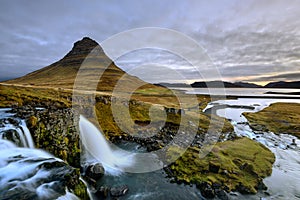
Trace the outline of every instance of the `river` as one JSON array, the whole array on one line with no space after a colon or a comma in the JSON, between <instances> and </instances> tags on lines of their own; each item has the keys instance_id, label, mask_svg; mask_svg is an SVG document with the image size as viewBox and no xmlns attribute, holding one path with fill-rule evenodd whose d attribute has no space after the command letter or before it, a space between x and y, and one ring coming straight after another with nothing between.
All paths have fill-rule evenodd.
<instances>
[{"instance_id":1,"label":"river","mask_svg":"<svg viewBox=\"0 0 300 200\"><path fill-rule=\"evenodd\" d=\"M300 98L300 96L295 94L300 94L300 89L296 89L276 88L177 88L170 88L179 90L184 91L188 94L199 94L210 95L214 95L218 96L219 95L223 96L227 95L228 96L245 97L245 96L253 98L262 97L274 99L275 98Z\"/></svg>"},{"instance_id":2,"label":"river","mask_svg":"<svg viewBox=\"0 0 300 200\"><path fill-rule=\"evenodd\" d=\"M234 193L228 197L235 200L240 199L279 199L300 199L300 192L299 188L300 178L300 141L294 137L290 135L283 134L279 136L271 133L257 133L252 130L247 123L247 119L241 114L244 112L256 112L267 107L272 103L279 102L293 102L300 103L300 99L273 99L239 98L235 100L222 100L210 103L206 109L222 105L233 105L244 106L239 108L234 107L218 109L216 113L220 116L229 119L234 127L235 132L239 135L251 138L260 142L269 148L276 155L276 160L273 166L273 172L271 176L264 179L264 182L268 188L267 193L260 192L255 195L243 195ZM8 182L21 174L16 174L10 170L23 167L22 175L30 174L37 166L49 161L54 162L60 160L41 150L34 149L33 143L25 123L20 119L15 119L15 121L9 121L8 118L13 119L12 114L5 112L9 109L0 109L0 118L6 125L1 127L0 132L2 132L0 143L1 154L0 159L1 176L0 187L4 188ZM107 173L98 184L113 187L126 184L129 188L129 192L118 199L150 199L187 199L203 199L198 189L194 186L170 183L170 179L166 178L166 173L162 170L158 170L154 172L144 173L125 173L127 172L116 173L108 167L106 167ZM112 148L105 150L105 155L111 158L111 154L116 160L121 159L116 163L112 163L119 166L128 167L128 158L123 162L125 155ZM42 158L38 163L19 166L20 161L7 165L7 159L20 155L26 158ZM119 145L124 149L129 150L135 153L141 153L146 152L146 149L135 143L124 142ZM26 186L34 187L35 177L37 180L43 176L48 177L52 172L42 172L32 178L25 178L19 181ZM37 194L44 198L51 197L52 193L51 184L37 186ZM15 135L14 139L18 146L5 140L4 133L8 130L15 130ZM102 145L98 145L100 150L103 151L103 146L111 148L106 145L106 141L97 136L97 141L101 141ZM73 194L67 193L66 195L56 198L72 199L76 199ZM94 129L90 123L84 121L83 125L88 129ZM291 141L295 139L297 146L292 146ZM134 163L134 156L130 159ZM247 109L247 106L255 109ZM95 136L91 136L91 142ZM98 131L101 136L102 134Z\"/></svg>"},{"instance_id":3,"label":"river","mask_svg":"<svg viewBox=\"0 0 300 200\"><path fill-rule=\"evenodd\" d=\"M228 108L217 109L216 113L220 116L229 119L234 127L235 132L240 136L248 137L254 139L268 147L275 155L276 159L273 168L272 175L264 179L264 183L268 188L267 195L259 193L260 194L255 195L254 199L258 198L283 200L288 199L300 199L300 147L300 141L296 137L286 134L275 135L274 133L265 133L253 131L249 126L246 118L241 114L244 112L257 112L267 107L272 103L281 102L300 103L300 99L269 99L241 98L234 100L221 100L210 103L207 107L207 109L214 107L221 107L224 105L237 106L236 108L232 107ZM297 145L291 145L293 140L294 139ZM254 107L254 109L245 109L248 107Z\"/></svg>"}]
</instances>

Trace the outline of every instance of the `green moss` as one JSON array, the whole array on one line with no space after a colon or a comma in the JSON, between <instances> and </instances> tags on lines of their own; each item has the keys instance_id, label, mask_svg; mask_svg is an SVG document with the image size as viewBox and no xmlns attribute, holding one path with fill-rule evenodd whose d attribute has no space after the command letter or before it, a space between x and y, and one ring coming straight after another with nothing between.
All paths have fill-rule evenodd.
<instances>
[{"instance_id":1,"label":"green moss","mask_svg":"<svg viewBox=\"0 0 300 200\"><path fill-rule=\"evenodd\" d=\"M239 190L240 185L245 186L250 193L256 193L258 185L261 183L262 178L269 176L272 171L272 165L275 160L274 155L269 150L259 143L258 143L247 138L239 138L233 141L229 141L218 143L214 146L210 153L201 159L199 156L200 149L193 147L189 148L177 161L173 163L170 167L177 180L187 183L201 184L201 183L206 182L210 184L217 183L222 185L224 189L231 191L234 190ZM212 171L212 167L220 167L217 171ZM177 152L177 150L169 149L172 151Z\"/></svg>"},{"instance_id":2,"label":"green moss","mask_svg":"<svg viewBox=\"0 0 300 200\"><path fill-rule=\"evenodd\" d=\"M91 199L89 198L87 190L85 185L83 184L85 183L80 183L82 184L77 184L74 189L73 192L74 190L74 194L82 200L87 200Z\"/></svg>"},{"instance_id":3,"label":"green moss","mask_svg":"<svg viewBox=\"0 0 300 200\"><path fill-rule=\"evenodd\" d=\"M252 128L262 131L270 131L276 133L274 134L286 133L294 135L300 139L300 123L299 125L300 117L300 104L294 103L275 103L266 108L261 111L254 113L243 113L248 120Z\"/></svg>"},{"instance_id":4,"label":"green moss","mask_svg":"<svg viewBox=\"0 0 300 200\"><path fill-rule=\"evenodd\" d=\"M79 177L80 177L80 173L79 169L74 169L71 174L66 174L64 177L67 186L69 190L78 197L83 200L88 200L90 199L88 194L86 185L82 182Z\"/></svg>"}]
</instances>

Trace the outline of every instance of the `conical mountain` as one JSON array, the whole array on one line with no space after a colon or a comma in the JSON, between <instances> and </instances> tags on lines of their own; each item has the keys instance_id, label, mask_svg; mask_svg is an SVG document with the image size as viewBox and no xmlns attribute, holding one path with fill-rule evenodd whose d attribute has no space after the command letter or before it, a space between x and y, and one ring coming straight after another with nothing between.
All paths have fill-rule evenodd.
<instances>
[{"instance_id":1,"label":"conical mountain","mask_svg":"<svg viewBox=\"0 0 300 200\"><path fill-rule=\"evenodd\" d=\"M111 60L104 52L103 50L97 42L85 36L83 39L74 43L72 50L65 55L62 59L48 66L19 78L8 81L6 83L50 87L72 89L77 76L77 88L78 84L78 73L80 73L80 79L83 89L86 88L90 89L94 84L99 91L112 91L117 83L122 89L126 90L126 88L133 88L138 85L146 85L143 87L154 87L156 86L144 82L136 77L129 75L118 67ZM99 77L101 73L101 78Z\"/></svg>"}]
</instances>

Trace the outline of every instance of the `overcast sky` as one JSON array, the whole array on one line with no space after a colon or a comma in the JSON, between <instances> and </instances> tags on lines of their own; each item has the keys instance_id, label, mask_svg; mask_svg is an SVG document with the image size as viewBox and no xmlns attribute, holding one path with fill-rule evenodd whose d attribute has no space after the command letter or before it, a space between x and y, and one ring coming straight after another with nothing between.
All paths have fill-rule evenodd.
<instances>
[{"instance_id":1,"label":"overcast sky","mask_svg":"<svg viewBox=\"0 0 300 200\"><path fill-rule=\"evenodd\" d=\"M205 50L221 73L223 80L232 81L241 81L262 82L285 80L299 80L300 68L300 1L296 0L242 0L196 1L152 0L147 1L135 0L126 1L108 0L63 1L59 0L0 0L0 80L17 77L46 66L62 58L72 47L74 42L85 36L91 37L100 43L109 37L120 32L135 28L148 27L159 27L173 29L183 33L197 41ZM190 68L182 69L185 64L181 61L174 61L172 56L167 53L141 51L123 57L117 64L129 72L134 66L142 64L145 59L154 59L163 66L168 66L180 70L190 82L199 79L188 72ZM170 79L161 81L180 82L181 80Z\"/></svg>"}]
</instances>

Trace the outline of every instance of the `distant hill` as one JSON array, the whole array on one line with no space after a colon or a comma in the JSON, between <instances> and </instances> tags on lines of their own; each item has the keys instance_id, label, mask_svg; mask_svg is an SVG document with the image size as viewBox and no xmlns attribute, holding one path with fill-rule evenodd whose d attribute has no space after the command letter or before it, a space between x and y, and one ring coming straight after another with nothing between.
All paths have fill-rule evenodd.
<instances>
[{"instance_id":1,"label":"distant hill","mask_svg":"<svg viewBox=\"0 0 300 200\"><path fill-rule=\"evenodd\" d=\"M261 88L262 86L256 84L245 82L234 82L234 84L241 87L250 88Z\"/></svg>"},{"instance_id":2,"label":"distant hill","mask_svg":"<svg viewBox=\"0 0 300 200\"><path fill-rule=\"evenodd\" d=\"M190 87L190 85L189 84L181 83L156 83L158 84L153 84L155 85L165 87Z\"/></svg>"},{"instance_id":3,"label":"distant hill","mask_svg":"<svg viewBox=\"0 0 300 200\"><path fill-rule=\"evenodd\" d=\"M263 87L267 88L300 88L300 81L288 82L282 81L278 81L280 82L273 82L269 83Z\"/></svg>"},{"instance_id":4,"label":"distant hill","mask_svg":"<svg viewBox=\"0 0 300 200\"><path fill-rule=\"evenodd\" d=\"M206 88L207 86L207 85L212 88L217 88L221 87L230 88L300 88L300 81L288 82L281 81L277 82L271 82L264 86L257 85L252 83L242 82L238 82L230 83L232 82L214 81L210 81L208 82L195 82L190 86L197 88Z\"/></svg>"},{"instance_id":5,"label":"distant hill","mask_svg":"<svg viewBox=\"0 0 300 200\"><path fill-rule=\"evenodd\" d=\"M300 88L300 81L288 82L281 81L277 82L271 82L264 86L261 86L256 84L245 82L233 82L235 83L220 81L206 81L208 82L202 81L198 81L200 82L195 82L190 85L182 83L164 83L154 84L157 85L168 87L188 87L190 86L196 88L204 88L208 87L213 88L223 88L221 87L228 88Z\"/></svg>"},{"instance_id":6,"label":"distant hill","mask_svg":"<svg viewBox=\"0 0 300 200\"><path fill-rule=\"evenodd\" d=\"M84 78L81 84L83 88L92 84L97 84L97 90L104 91L112 91L119 80L121 89L133 88L137 85L144 85L143 88L152 87L159 87L147 83L134 76L128 74L115 65L115 64L104 52L97 42L85 36L82 40L75 42L72 49L60 60L48 66L19 78L7 81L6 83L45 86L72 89L78 72L84 60L89 66L89 70L82 70L80 71ZM96 54L86 62L86 58L94 48ZM103 74L99 82L99 77L98 77L100 72ZM109 67L105 70L108 65Z\"/></svg>"},{"instance_id":7,"label":"distant hill","mask_svg":"<svg viewBox=\"0 0 300 200\"><path fill-rule=\"evenodd\" d=\"M190 85L189 84L181 83L164 83L154 84L157 85L168 87L187 87L202 88L206 88L208 84L208 86L214 88L218 88L222 87L229 88L256 88L263 87L252 83L242 82L235 82L235 83L219 81L212 81L204 82L206 81L201 81L199 82L195 82Z\"/></svg>"},{"instance_id":8,"label":"distant hill","mask_svg":"<svg viewBox=\"0 0 300 200\"><path fill-rule=\"evenodd\" d=\"M251 88L255 87L259 87L258 85L247 83L241 82L235 83L219 81L210 81L208 82L194 82L194 83L190 85L195 88L204 88L208 87L213 88L219 88L223 87L228 88L242 88L251 87Z\"/></svg>"}]
</instances>

